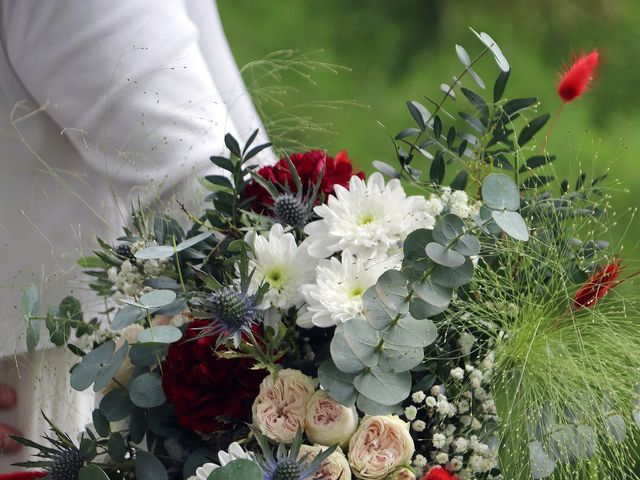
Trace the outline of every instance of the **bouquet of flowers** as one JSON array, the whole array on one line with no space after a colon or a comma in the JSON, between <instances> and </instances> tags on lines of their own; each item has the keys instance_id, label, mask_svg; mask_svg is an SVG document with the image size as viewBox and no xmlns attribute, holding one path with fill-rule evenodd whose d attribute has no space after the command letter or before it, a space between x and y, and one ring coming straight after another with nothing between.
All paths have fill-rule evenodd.
<instances>
[{"instance_id":1,"label":"bouquet of flowers","mask_svg":"<svg viewBox=\"0 0 640 480\"><path fill-rule=\"evenodd\" d=\"M78 259L107 308L95 318L85 318L80 302L72 297L41 314L36 287L28 287L22 299L29 349L36 349L41 323L45 324L53 344L71 349L79 358L69 375L72 388L99 393L93 421L78 440L57 429L54 418L45 444L19 437L15 439L37 450L36 459L23 465L44 470L50 479L331 480L575 479L635 478L633 440L640 417L637 390L640 361L640 333L635 320L639 303L630 282L621 287L626 262L602 239L611 223L603 175L558 181L552 176L555 157L545 150L551 127L540 141L534 141L552 116L540 113L536 97L504 99L511 66L491 36L473 31L483 46L474 59L458 44L455 49L463 68L451 83L441 85L442 99L406 102L413 124L390 138L398 165L374 161L377 172L367 176L355 170L345 150L332 157L320 150L284 155L275 165L256 167L249 161L267 145L254 145L255 133L244 146L227 134L228 157L211 157L221 173L200 180L209 191L202 214L182 209L187 222L139 206L116 245L99 240L95 255ZM564 105L582 96L598 64L598 52L578 57L562 77L558 90ZM491 56L499 70L491 93L473 66Z\"/></svg>"}]
</instances>

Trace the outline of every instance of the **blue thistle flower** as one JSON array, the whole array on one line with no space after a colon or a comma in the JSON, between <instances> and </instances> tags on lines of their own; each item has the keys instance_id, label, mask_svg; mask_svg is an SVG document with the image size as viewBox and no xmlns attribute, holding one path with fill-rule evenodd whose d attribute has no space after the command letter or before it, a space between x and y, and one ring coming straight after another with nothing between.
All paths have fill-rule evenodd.
<instances>
[{"instance_id":1,"label":"blue thistle flower","mask_svg":"<svg viewBox=\"0 0 640 480\"><path fill-rule=\"evenodd\" d=\"M253 326L259 322L261 318L261 312L258 306L259 301L256 295L250 295L234 286L225 286L209 295L204 302L204 312L212 317L213 321L209 330L211 333L219 335L222 341L228 338L233 338L234 346L237 348L240 344L243 334L250 332Z\"/></svg>"},{"instance_id":2,"label":"blue thistle flower","mask_svg":"<svg viewBox=\"0 0 640 480\"><path fill-rule=\"evenodd\" d=\"M262 451L263 456L258 456L257 460L264 474L264 480L306 480L312 478L314 474L318 471L322 462L336 450L337 445L327 449L318 454L311 462L306 455L299 460L298 457L302 443L302 430L299 428L289 450L284 444L280 444L274 454L270 446L266 437L254 430L257 441Z\"/></svg>"}]
</instances>

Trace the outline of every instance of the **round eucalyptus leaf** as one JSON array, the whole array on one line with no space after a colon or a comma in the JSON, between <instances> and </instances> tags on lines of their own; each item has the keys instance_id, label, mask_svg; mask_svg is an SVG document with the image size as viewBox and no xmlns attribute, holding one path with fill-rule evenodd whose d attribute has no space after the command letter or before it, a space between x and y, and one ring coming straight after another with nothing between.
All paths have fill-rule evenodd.
<instances>
[{"instance_id":1,"label":"round eucalyptus leaf","mask_svg":"<svg viewBox=\"0 0 640 480\"><path fill-rule=\"evenodd\" d=\"M368 323L374 328L379 330L384 328L392 322L397 314L387 307L378 299L375 286L372 286L365 291L362 298L364 315Z\"/></svg>"},{"instance_id":2,"label":"round eucalyptus leaf","mask_svg":"<svg viewBox=\"0 0 640 480\"><path fill-rule=\"evenodd\" d=\"M142 408L151 408L158 407L167 401L162 387L162 379L158 374L152 373L143 373L132 380L129 384L129 395L133 404Z\"/></svg>"},{"instance_id":3,"label":"round eucalyptus leaf","mask_svg":"<svg viewBox=\"0 0 640 480\"><path fill-rule=\"evenodd\" d=\"M385 342L384 348L388 344L407 347L418 347L423 348L428 346L435 342L437 335L437 328L431 320L419 320L407 315L398 322L383 331L382 336Z\"/></svg>"},{"instance_id":4,"label":"round eucalyptus leaf","mask_svg":"<svg viewBox=\"0 0 640 480\"><path fill-rule=\"evenodd\" d=\"M330 345L330 351L333 361L337 368L343 372L356 374L361 372L366 367L355 354L346 339L343 333L336 331Z\"/></svg>"},{"instance_id":5,"label":"round eucalyptus leaf","mask_svg":"<svg viewBox=\"0 0 640 480\"><path fill-rule=\"evenodd\" d=\"M162 276L160 277L148 278L143 281L144 285L155 289L162 290L178 290L182 287L174 279L167 277Z\"/></svg>"},{"instance_id":6,"label":"round eucalyptus leaf","mask_svg":"<svg viewBox=\"0 0 640 480\"><path fill-rule=\"evenodd\" d=\"M94 392L98 392L107 386L118 371L128 353L128 343L125 341L122 347L112 356L106 361L102 363L96 376L93 388Z\"/></svg>"},{"instance_id":7,"label":"round eucalyptus leaf","mask_svg":"<svg viewBox=\"0 0 640 480\"><path fill-rule=\"evenodd\" d=\"M492 214L493 219L500 228L508 235L517 240L526 241L529 239L529 229L521 216L518 212L506 211L493 211Z\"/></svg>"},{"instance_id":8,"label":"round eucalyptus leaf","mask_svg":"<svg viewBox=\"0 0 640 480\"><path fill-rule=\"evenodd\" d=\"M376 283L376 292L381 302L388 307L399 313L404 313L408 312L408 298L407 279L400 271L394 270L389 270L381 275Z\"/></svg>"},{"instance_id":9,"label":"round eucalyptus leaf","mask_svg":"<svg viewBox=\"0 0 640 480\"><path fill-rule=\"evenodd\" d=\"M431 276L431 280L435 283L442 286L452 288L460 287L469 283L473 277L474 267L473 262L467 258L462 266L455 268L450 268L438 265L435 268Z\"/></svg>"},{"instance_id":10,"label":"round eucalyptus leaf","mask_svg":"<svg viewBox=\"0 0 640 480\"><path fill-rule=\"evenodd\" d=\"M173 256L175 252L173 246L158 245L146 247L137 251L134 255L136 259L146 260L168 258Z\"/></svg>"},{"instance_id":11,"label":"round eucalyptus leaf","mask_svg":"<svg viewBox=\"0 0 640 480\"><path fill-rule=\"evenodd\" d=\"M175 300L177 296L175 292L171 290L154 290L141 296L138 302L143 305L149 309L161 307L170 304Z\"/></svg>"},{"instance_id":12,"label":"round eucalyptus leaf","mask_svg":"<svg viewBox=\"0 0 640 480\"><path fill-rule=\"evenodd\" d=\"M485 178L482 184L482 197L487 207L496 210L502 210L515 211L519 209L520 205L520 197L518 187L513 179L505 174L499 173L492 173Z\"/></svg>"},{"instance_id":13,"label":"round eucalyptus leaf","mask_svg":"<svg viewBox=\"0 0 640 480\"><path fill-rule=\"evenodd\" d=\"M85 355L77 365L71 370L70 383L75 390L82 391L89 387L96 379L97 374L101 368L103 363L107 363L112 356L115 349L115 341L109 340Z\"/></svg>"},{"instance_id":14,"label":"round eucalyptus leaf","mask_svg":"<svg viewBox=\"0 0 640 480\"><path fill-rule=\"evenodd\" d=\"M200 447L193 451L190 452L182 467L182 478L187 479L196 475L196 470L206 463L215 462L218 458L217 453L217 449L206 447Z\"/></svg>"},{"instance_id":15,"label":"round eucalyptus leaf","mask_svg":"<svg viewBox=\"0 0 640 480\"><path fill-rule=\"evenodd\" d=\"M413 296L410 301L410 307L409 312L412 317L416 319L422 320L430 318L435 316L443 312L447 307L436 307L426 302L417 296Z\"/></svg>"},{"instance_id":16,"label":"round eucalyptus leaf","mask_svg":"<svg viewBox=\"0 0 640 480\"><path fill-rule=\"evenodd\" d=\"M134 407L128 397L126 390L122 388L117 388L112 390L105 395L100 402L99 407L100 412L108 421L115 422L123 419L130 415Z\"/></svg>"},{"instance_id":17,"label":"round eucalyptus leaf","mask_svg":"<svg viewBox=\"0 0 640 480\"><path fill-rule=\"evenodd\" d=\"M640 409L635 408L633 412L633 416L637 426L640 426Z\"/></svg>"},{"instance_id":18,"label":"round eucalyptus leaf","mask_svg":"<svg viewBox=\"0 0 640 480\"><path fill-rule=\"evenodd\" d=\"M433 240L432 231L427 229L419 229L410 233L405 240L403 244L403 254L405 263L413 263L426 261L425 246Z\"/></svg>"},{"instance_id":19,"label":"round eucalyptus leaf","mask_svg":"<svg viewBox=\"0 0 640 480\"><path fill-rule=\"evenodd\" d=\"M182 332L178 328L171 326L157 326L146 329L138 334L138 343L162 343L169 344L178 341L182 336Z\"/></svg>"},{"instance_id":20,"label":"round eucalyptus leaf","mask_svg":"<svg viewBox=\"0 0 640 480\"><path fill-rule=\"evenodd\" d=\"M168 474L162 462L153 455L143 450L136 450L135 475L136 480L168 480Z\"/></svg>"},{"instance_id":21,"label":"round eucalyptus leaf","mask_svg":"<svg viewBox=\"0 0 640 480\"><path fill-rule=\"evenodd\" d=\"M126 445L124 439L120 433L114 432L109 438L107 448L108 446L108 453L112 460L119 463L125 460L126 449Z\"/></svg>"},{"instance_id":22,"label":"round eucalyptus leaf","mask_svg":"<svg viewBox=\"0 0 640 480\"><path fill-rule=\"evenodd\" d=\"M109 480L109 476L96 464L90 464L81 468L78 474L78 480Z\"/></svg>"},{"instance_id":23,"label":"round eucalyptus leaf","mask_svg":"<svg viewBox=\"0 0 640 480\"><path fill-rule=\"evenodd\" d=\"M95 430L101 437L108 437L110 434L110 426L109 422L97 407L92 413L92 419Z\"/></svg>"},{"instance_id":24,"label":"round eucalyptus leaf","mask_svg":"<svg viewBox=\"0 0 640 480\"><path fill-rule=\"evenodd\" d=\"M410 393L411 387L411 376L410 372L395 373L383 372L378 366L363 372L356 376L354 380L354 385L358 392L370 398L375 398L377 402L386 405L394 405L401 402L407 398Z\"/></svg>"},{"instance_id":25,"label":"round eucalyptus leaf","mask_svg":"<svg viewBox=\"0 0 640 480\"><path fill-rule=\"evenodd\" d=\"M463 234L453 246L454 250L465 256L472 256L479 255L481 250L481 246L480 242L476 236L468 234Z\"/></svg>"},{"instance_id":26,"label":"round eucalyptus leaf","mask_svg":"<svg viewBox=\"0 0 640 480\"><path fill-rule=\"evenodd\" d=\"M464 222L456 215L449 213L443 217L436 225L433 230L432 235L434 241L446 246L447 245L457 239L464 231Z\"/></svg>"},{"instance_id":27,"label":"round eucalyptus leaf","mask_svg":"<svg viewBox=\"0 0 640 480\"><path fill-rule=\"evenodd\" d=\"M245 459L237 459L227 463L224 467L216 468L207 478L207 480L263 480L263 475L262 471L256 462Z\"/></svg>"},{"instance_id":28,"label":"round eucalyptus leaf","mask_svg":"<svg viewBox=\"0 0 640 480\"><path fill-rule=\"evenodd\" d=\"M381 415L398 414L402 413L402 409L399 404L393 405L383 405L375 401L370 398L360 394L358 396L356 406L357 404L358 409L368 415Z\"/></svg>"},{"instance_id":29,"label":"round eucalyptus leaf","mask_svg":"<svg viewBox=\"0 0 640 480\"><path fill-rule=\"evenodd\" d=\"M144 311L138 307L131 305L126 305L119 310L115 315L111 323L111 328L114 330L119 330L124 328L135 323L144 317Z\"/></svg>"},{"instance_id":30,"label":"round eucalyptus leaf","mask_svg":"<svg viewBox=\"0 0 640 480\"><path fill-rule=\"evenodd\" d=\"M166 344L148 343L143 344L138 343L132 345L129 351L129 356L132 364L141 367L149 367L160 364L166 354L168 347Z\"/></svg>"},{"instance_id":31,"label":"round eucalyptus leaf","mask_svg":"<svg viewBox=\"0 0 640 480\"><path fill-rule=\"evenodd\" d=\"M33 316L37 316L39 309L39 292L37 287L33 284L29 284L22 292L21 303L21 311L24 319L27 321Z\"/></svg>"},{"instance_id":32,"label":"round eucalyptus leaf","mask_svg":"<svg viewBox=\"0 0 640 480\"><path fill-rule=\"evenodd\" d=\"M343 327L343 334L352 351L365 366L372 367L378 364L379 358L378 346L381 340L380 333L367 323L357 319L353 319L346 322Z\"/></svg>"},{"instance_id":33,"label":"round eucalyptus leaf","mask_svg":"<svg viewBox=\"0 0 640 480\"><path fill-rule=\"evenodd\" d=\"M461 266L465 261L465 257L456 251L448 248L447 247L435 242L431 242L426 246L425 250L428 257L434 262L439 265L451 268L455 268Z\"/></svg>"},{"instance_id":34,"label":"round eucalyptus leaf","mask_svg":"<svg viewBox=\"0 0 640 480\"><path fill-rule=\"evenodd\" d=\"M357 392L353 384L354 376L341 371L335 365L330 358L321 363L318 369L318 377L320 384L329 394L333 398L337 401L346 406L351 406L356 402Z\"/></svg>"},{"instance_id":35,"label":"round eucalyptus leaf","mask_svg":"<svg viewBox=\"0 0 640 480\"><path fill-rule=\"evenodd\" d=\"M552 475L556 467L556 463L544 450L542 443L538 441L529 443L530 467L533 480L546 478Z\"/></svg>"},{"instance_id":36,"label":"round eucalyptus leaf","mask_svg":"<svg viewBox=\"0 0 640 480\"><path fill-rule=\"evenodd\" d=\"M435 307L447 307L451 300L453 293L453 289L441 286L435 283L430 279L426 279L425 281L415 282L413 285L413 291L418 297L431 305Z\"/></svg>"},{"instance_id":37,"label":"round eucalyptus leaf","mask_svg":"<svg viewBox=\"0 0 640 480\"><path fill-rule=\"evenodd\" d=\"M386 372L406 372L419 365L424 359L424 353L422 347L408 347L389 344L385 344L382 351L379 356L379 365L380 369Z\"/></svg>"}]
</instances>

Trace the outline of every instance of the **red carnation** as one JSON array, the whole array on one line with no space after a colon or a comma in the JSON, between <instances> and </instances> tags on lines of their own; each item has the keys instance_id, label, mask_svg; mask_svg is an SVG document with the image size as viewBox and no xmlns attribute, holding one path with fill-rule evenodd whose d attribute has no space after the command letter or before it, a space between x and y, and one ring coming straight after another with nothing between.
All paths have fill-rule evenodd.
<instances>
[{"instance_id":1,"label":"red carnation","mask_svg":"<svg viewBox=\"0 0 640 480\"><path fill-rule=\"evenodd\" d=\"M614 283L622 269L620 260L616 258L610 263L591 276L578 291L575 296L573 302L573 307L576 311L581 308L589 308L594 306L608 291L619 283Z\"/></svg>"},{"instance_id":2,"label":"red carnation","mask_svg":"<svg viewBox=\"0 0 640 480\"><path fill-rule=\"evenodd\" d=\"M204 432L212 432L225 429L225 425L218 420L219 415L242 419L247 419L250 415L252 403L258 393L260 384L266 373L263 371L251 370L252 362L246 359L219 359L214 352L217 336L202 336L202 330L210 323L206 320L196 320L191 323L180 341L171 345L166 358L162 365L163 389L168 400L175 407L175 411L181 425L190 430Z\"/></svg>"},{"instance_id":3,"label":"red carnation","mask_svg":"<svg viewBox=\"0 0 640 480\"><path fill-rule=\"evenodd\" d=\"M594 76L594 73L599 63L599 54L596 49L590 53L583 55L577 57L562 76L557 90L559 95L565 103L572 101L582 95Z\"/></svg>"},{"instance_id":4,"label":"red carnation","mask_svg":"<svg viewBox=\"0 0 640 480\"><path fill-rule=\"evenodd\" d=\"M441 467L432 467L429 471L423 480L457 480L457 477L450 472L445 469Z\"/></svg>"},{"instance_id":5,"label":"red carnation","mask_svg":"<svg viewBox=\"0 0 640 480\"><path fill-rule=\"evenodd\" d=\"M289 157L299 176L303 187L303 194L307 194L312 191L324 169L320 185L320 192L325 198L334 192L335 185L348 186L350 178L354 175L364 179L364 172L354 173L352 163L344 149L333 158L327 155L325 151L319 150L314 150L304 153L295 153ZM295 194L297 190L286 158L282 158L275 165L262 167L257 173L266 180L274 184L285 188ZM262 186L253 181L247 186L244 192L245 198L254 198L250 207L255 211L263 212L265 208L273 204L273 198Z\"/></svg>"}]
</instances>

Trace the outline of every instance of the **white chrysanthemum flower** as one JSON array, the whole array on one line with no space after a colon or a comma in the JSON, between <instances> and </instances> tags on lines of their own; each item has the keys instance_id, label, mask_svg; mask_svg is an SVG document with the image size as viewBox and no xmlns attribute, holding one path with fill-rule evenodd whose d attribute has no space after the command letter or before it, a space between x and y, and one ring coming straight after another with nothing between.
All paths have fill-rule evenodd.
<instances>
[{"instance_id":1,"label":"white chrysanthemum flower","mask_svg":"<svg viewBox=\"0 0 640 480\"><path fill-rule=\"evenodd\" d=\"M240 459L255 461L253 454L249 452L245 452L237 442L234 442L230 444L227 452L221 450L218 454L219 464L213 463L207 463L196 469L196 474L188 478L188 480L206 480L213 471L218 468L223 466L232 461Z\"/></svg>"},{"instance_id":2,"label":"white chrysanthemum flower","mask_svg":"<svg viewBox=\"0 0 640 480\"><path fill-rule=\"evenodd\" d=\"M309 236L309 253L316 258L326 258L336 252L347 250L362 258L378 257L398 252L402 242L409 233L419 228L433 228L436 219L427 210L426 200L421 196L407 196L398 179L392 179L386 185L381 173L373 173L366 182L355 176L350 179L349 189L335 185L335 196L331 196L326 204L315 207L314 211L321 218L307 225L304 230Z\"/></svg>"},{"instance_id":3,"label":"white chrysanthemum flower","mask_svg":"<svg viewBox=\"0 0 640 480\"><path fill-rule=\"evenodd\" d=\"M383 273L389 270L399 268L401 261L399 256L386 257L382 259L375 259L361 260L347 251L343 251L340 260L334 257L326 260L321 260L316 269L316 276L315 283L304 285L301 290L307 303L305 311L299 315L297 321L298 325L304 328L310 328L314 326L328 327L343 323L351 319L364 319L362 297L365 291L374 284Z\"/></svg>"},{"instance_id":4,"label":"white chrysanthemum flower","mask_svg":"<svg viewBox=\"0 0 640 480\"><path fill-rule=\"evenodd\" d=\"M298 246L293 233L285 233L281 224L273 224L268 235L247 235L247 241L253 246L253 253L249 263L249 271L255 270L253 275L251 288L254 292L262 282L268 282L270 287L261 304L262 309L286 310L292 307L300 307L304 299L299 287L312 281L314 277L314 271L317 261L309 256L306 246Z\"/></svg>"}]
</instances>

